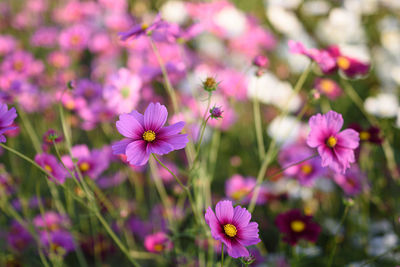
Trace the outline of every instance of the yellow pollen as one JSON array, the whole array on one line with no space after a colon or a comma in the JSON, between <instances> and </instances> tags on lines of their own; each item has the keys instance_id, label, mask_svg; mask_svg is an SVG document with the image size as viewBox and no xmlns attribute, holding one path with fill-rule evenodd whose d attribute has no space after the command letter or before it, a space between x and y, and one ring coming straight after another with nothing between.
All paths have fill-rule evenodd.
<instances>
[{"instance_id":1,"label":"yellow pollen","mask_svg":"<svg viewBox=\"0 0 400 267\"><path fill-rule=\"evenodd\" d=\"M89 170L90 169L90 165L86 162L84 162L79 165L79 169L83 172L85 172Z\"/></svg>"},{"instance_id":2,"label":"yellow pollen","mask_svg":"<svg viewBox=\"0 0 400 267\"><path fill-rule=\"evenodd\" d=\"M369 132L363 131L362 131L358 134L360 135L360 139L365 141L370 139L371 136Z\"/></svg>"},{"instance_id":3,"label":"yellow pollen","mask_svg":"<svg viewBox=\"0 0 400 267\"><path fill-rule=\"evenodd\" d=\"M305 174L310 174L313 170L312 166L309 164L305 164L301 166L301 171Z\"/></svg>"},{"instance_id":4,"label":"yellow pollen","mask_svg":"<svg viewBox=\"0 0 400 267\"><path fill-rule=\"evenodd\" d=\"M242 189L235 191L232 195L231 197L235 200L237 201L242 199L248 192L249 191L245 189Z\"/></svg>"},{"instance_id":5,"label":"yellow pollen","mask_svg":"<svg viewBox=\"0 0 400 267\"><path fill-rule=\"evenodd\" d=\"M48 165L45 165L44 168L45 170L51 173L52 172L52 168Z\"/></svg>"},{"instance_id":6,"label":"yellow pollen","mask_svg":"<svg viewBox=\"0 0 400 267\"><path fill-rule=\"evenodd\" d=\"M149 130L143 133L143 140L148 141L146 142L151 142L155 140L156 139L156 135L154 131L150 130Z\"/></svg>"},{"instance_id":7,"label":"yellow pollen","mask_svg":"<svg viewBox=\"0 0 400 267\"><path fill-rule=\"evenodd\" d=\"M337 58L337 64L339 68L346 70L350 67L350 61L346 58L342 56L341 56Z\"/></svg>"},{"instance_id":8,"label":"yellow pollen","mask_svg":"<svg viewBox=\"0 0 400 267\"><path fill-rule=\"evenodd\" d=\"M164 247L162 244L158 244L154 245L154 250L158 252L159 252L163 251Z\"/></svg>"},{"instance_id":9,"label":"yellow pollen","mask_svg":"<svg viewBox=\"0 0 400 267\"><path fill-rule=\"evenodd\" d=\"M141 28L143 30L145 30L150 27L149 26L147 23L142 23Z\"/></svg>"},{"instance_id":10,"label":"yellow pollen","mask_svg":"<svg viewBox=\"0 0 400 267\"><path fill-rule=\"evenodd\" d=\"M327 93L331 93L334 89L334 83L332 81L325 79L321 81L320 85L322 90Z\"/></svg>"},{"instance_id":11,"label":"yellow pollen","mask_svg":"<svg viewBox=\"0 0 400 267\"><path fill-rule=\"evenodd\" d=\"M225 224L223 228L224 228L224 230L225 234L229 236L229 237L233 237L236 236L237 232L237 230L235 226L231 224Z\"/></svg>"},{"instance_id":12,"label":"yellow pollen","mask_svg":"<svg viewBox=\"0 0 400 267\"><path fill-rule=\"evenodd\" d=\"M292 221L290 225L292 230L295 232L302 232L305 228L305 223L299 220L295 220L293 221Z\"/></svg>"},{"instance_id":13,"label":"yellow pollen","mask_svg":"<svg viewBox=\"0 0 400 267\"><path fill-rule=\"evenodd\" d=\"M334 137L332 136L328 138L326 142L327 145L332 148L336 146L337 143L337 139Z\"/></svg>"}]
</instances>

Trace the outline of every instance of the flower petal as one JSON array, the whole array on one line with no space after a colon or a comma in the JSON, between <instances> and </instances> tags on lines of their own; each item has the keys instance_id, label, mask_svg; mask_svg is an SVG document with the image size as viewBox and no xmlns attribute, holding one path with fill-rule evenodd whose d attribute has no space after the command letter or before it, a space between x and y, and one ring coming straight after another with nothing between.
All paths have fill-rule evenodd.
<instances>
[{"instance_id":1,"label":"flower petal","mask_svg":"<svg viewBox=\"0 0 400 267\"><path fill-rule=\"evenodd\" d=\"M123 136L137 140L142 138L142 133L143 135L144 130L141 124L136 119L133 115L127 114L123 114L119 116L119 121L116 122L116 126L118 130Z\"/></svg>"},{"instance_id":2,"label":"flower petal","mask_svg":"<svg viewBox=\"0 0 400 267\"><path fill-rule=\"evenodd\" d=\"M164 136L163 141L164 141L170 144L173 148L173 150L177 150L185 148L186 145L188 141L188 135L186 134L175 134L177 135L169 136L166 139Z\"/></svg>"},{"instance_id":3,"label":"flower petal","mask_svg":"<svg viewBox=\"0 0 400 267\"><path fill-rule=\"evenodd\" d=\"M236 206L234 209L234 213L232 221L234 225L239 229L237 230L244 228L249 224L251 217L251 215L249 211L245 208L239 207L241 206Z\"/></svg>"},{"instance_id":4,"label":"flower petal","mask_svg":"<svg viewBox=\"0 0 400 267\"><path fill-rule=\"evenodd\" d=\"M221 226L215 214L211 208L209 206L205 214L205 218L206 222L209 226L211 230L212 237L217 240L221 240L222 234L224 233L221 233Z\"/></svg>"},{"instance_id":5,"label":"flower petal","mask_svg":"<svg viewBox=\"0 0 400 267\"><path fill-rule=\"evenodd\" d=\"M114 154L125 154L127 146L134 140L126 138L122 140L114 143L112 146L113 155Z\"/></svg>"},{"instance_id":6,"label":"flower petal","mask_svg":"<svg viewBox=\"0 0 400 267\"><path fill-rule=\"evenodd\" d=\"M338 134L336 137L337 137L337 145L341 147L349 148L350 149L354 149L358 147L360 138L359 137L359 133L356 131L352 129L346 129Z\"/></svg>"},{"instance_id":7,"label":"flower petal","mask_svg":"<svg viewBox=\"0 0 400 267\"><path fill-rule=\"evenodd\" d=\"M231 201L225 200L226 201L221 201L217 203L216 208L216 216L220 223L224 225L224 224L231 223L234 214L234 210Z\"/></svg>"},{"instance_id":8,"label":"flower petal","mask_svg":"<svg viewBox=\"0 0 400 267\"><path fill-rule=\"evenodd\" d=\"M258 228L258 224L254 222L251 222L245 227L239 231L238 232L238 240L243 246L247 246L254 245L262 241L259 238L258 232L259 232Z\"/></svg>"},{"instance_id":9,"label":"flower petal","mask_svg":"<svg viewBox=\"0 0 400 267\"><path fill-rule=\"evenodd\" d=\"M169 126L163 127L159 130L158 135L159 138L167 137L168 136L175 135L181 132L184 126L185 126L185 122L181 121L181 122L176 123Z\"/></svg>"},{"instance_id":10,"label":"flower petal","mask_svg":"<svg viewBox=\"0 0 400 267\"><path fill-rule=\"evenodd\" d=\"M330 132L330 134L334 134L338 132L339 132L343 125L343 119L342 115L334 111L329 111L329 112L324 115L324 116L326 119L326 127Z\"/></svg>"},{"instance_id":11,"label":"flower petal","mask_svg":"<svg viewBox=\"0 0 400 267\"><path fill-rule=\"evenodd\" d=\"M137 166L141 166L146 164L149 158L150 154L147 148L147 146L146 142L142 140L138 140L131 143L127 146L126 151L127 161L131 164Z\"/></svg>"},{"instance_id":12,"label":"flower petal","mask_svg":"<svg viewBox=\"0 0 400 267\"><path fill-rule=\"evenodd\" d=\"M154 153L159 155L163 155L168 153L174 150L174 148L171 144L166 142L162 140L157 140L157 141L152 143L148 143L148 148L150 153Z\"/></svg>"},{"instance_id":13,"label":"flower petal","mask_svg":"<svg viewBox=\"0 0 400 267\"><path fill-rule=\"evenodd\" d=\"M155 103L150 103L146 110L144 114L144 125L146 130L152 130L156 132L166 123L167 118L168 114L167 110L165 106L159 103L153 104Z\"/></svg>"},{"instance_id":14,"label":"flower petal","mask_svg":"<svg viewBox=\"0 0 400 267\"><path fill-rule=\"evenodd\" d=\"M248 257L249 255L249 253L247 249L241 244L237 241L233 239L231 243L231 246L227 246L227 251L229 255L230 256L234 258L243 257Z\"/></svg>"}]
</instances>

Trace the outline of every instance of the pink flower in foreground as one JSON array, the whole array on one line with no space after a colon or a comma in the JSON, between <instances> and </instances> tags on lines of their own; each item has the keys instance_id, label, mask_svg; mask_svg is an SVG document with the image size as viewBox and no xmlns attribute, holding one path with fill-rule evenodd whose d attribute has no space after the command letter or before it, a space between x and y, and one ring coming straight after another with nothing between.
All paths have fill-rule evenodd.
<instances>
[{"instance_id":1,"label":"pink flower in foreground","mask_svg":"<svg viewBox=\"0 0 400 267\"><path fill-rule=\"evenodd\" d=\"M229 256L234 258L243 257L249 257L249 252L245 247L259 243L260 241L258 233L258 224L254 222L250 222L251 214L246 209L239 206L233 207L231 201L224 200L226 201L221 201L216 205L215 214L209 206L205 215L205 219L211 230L212 237L217 240L219 240L225 244Z\"/></svg>"},{"instance_id":2,"label":"pink flower in foreground","mask_svg":"<svg viewBox=\"0 0 400 267\"><path fill-rule=\"evenodd\" d=\"M345 173L345 170L350 167L350 164L355 162L354 150L359 146L359 136L358 132L352 129L347 129L343 131L339 132L343 125L343 120L342 115L330 110L329 112L324 115L318 114L310 118L309 123L311 130L307 138L307 143L310 147L317 148L322 160L322 166L327 167L328 166L336 172Z\"/></svg>"},{"instance_id":3,"label":"pink flower in foreground","mask_svg":"<svg viewBox=\"0 0 400 267\"><path fill-rule=\"evenodd\" d=\"M164 127L168 114L166 107L158 103L150 103L143 115L134 110L128 114L122 114L116 124L118 131L126 138L114 144L112 147L114 154L125 154L129 163L136 166L141 166L147 163L148 160L151 153L163 155L175 150L183 149L188 141L187 134L180 134L185 124L184 122L179 122L169 126Z\"/></svg>"}]
</instances>

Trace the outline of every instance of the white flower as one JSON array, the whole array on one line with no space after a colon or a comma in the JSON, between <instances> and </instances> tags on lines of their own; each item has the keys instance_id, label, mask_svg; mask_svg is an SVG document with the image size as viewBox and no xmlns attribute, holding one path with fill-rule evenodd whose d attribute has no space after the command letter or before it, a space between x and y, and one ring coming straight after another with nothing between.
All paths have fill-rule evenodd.
<instances>
[{"instance_id":1,"label":"white flower","mask_svg":"<svg viewBox=\"0 0 400 267\"><path fill-rule=\"evenodd\" d=\"M397 115L399 106L398 100L396 95L387 93L380 93L380 94L374 97L368 97L365 101L364 106L367 111L368 112L376 116L384 118L394 117Z\"/></svg>"},{"instance_id":2,"label":"white flower","mask_svg":"<svg viewBox=\"0 0 400 267\"><path fill-rule=\"evenodd\" d=\"M289 116L281 117L283 116L278 116L272 120L267 130L268 134L273 138L279 143L286 143L294 141L297 139L301 128L301 123L295 118L297 117Z\"/></svg>"},{"instance_id":3,"label":"white flower","mask_svg":"<svg viewBox=\"0 0 400 267\"><path fill-rule=\"evenodd\" d=\"M239 10L232 6L227 6L215 15L214 20L215 24L220 27L226 32L227 36L232 38L235 37L239 36L246 30L247 22L246 17L243 12L239 11Z\"/></svg>"},{"instance_id":4,"label":"white flower","mask_svg":"<svg viewBox=\"0 0 400 267\"><path fill-rule=\"evenodd\" d=\"M286 108L290 111L295 111L299 109L301 102L299 95L293 95L293 91L292 87L290 83L281 81L272 74L267 72L262 75L263 76L257 77L253 75L249 78L248 95L251 98L257 98L263 103L268 104L272 104L282 109Z\"/></svg>"},{"instance_id":5,"label":"white flower","mask_svg":"<svg viewBox=\"0 0 400 267\"><path fill-rule=\"evenodd\" d=\"M178 1L172 0L173 1L169 1L162 5L160 12L161 11L162 18L169 22L174 23L180 24L180 25L187 21L188 17L188 14L186 10L185 5L182 1Z\"/></svg>"}]
</instances>

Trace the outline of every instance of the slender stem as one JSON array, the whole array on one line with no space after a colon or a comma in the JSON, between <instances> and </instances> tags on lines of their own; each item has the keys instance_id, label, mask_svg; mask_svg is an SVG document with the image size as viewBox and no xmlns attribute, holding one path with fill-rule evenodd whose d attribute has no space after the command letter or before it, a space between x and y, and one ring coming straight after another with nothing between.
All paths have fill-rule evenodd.
<instances>
[{"instance_id":1,"label":"slender stem","mask_svg":"<svg viewBox=\"0 0 400 267\"><path fill-rule=\"evenodd\" d=\"M374 117L369 114L364 108L364 104L363 101L348 81L342 79L342 84L347 94L356 105L359 109L364 115L367 119L371 125L380 125L378 120ZM391 173L393 179L399 181L400 177L400 174L397 168L394 153L392 148L390 144L386 138L384 138L382 145L383 150L387 161L387 166L389 170Z\"/></svg>"},{"instance_id":2,"label":"slender stem","mask_svg":"<svg viewBox=\"0 0 400 267\"><path fill-rule=\"evenodd\" d=\"M30 122L30 121L27 117L26 113L21 109L18 108L18 112L25 128L28 133L29 137L30 137L32 142L35 149L38 153L42 151L39 139L33 127Z\"/></svg>"},{"instance_id":3,"label":"slender stem","mask_svg":"<svg viewBox=\"0 0 400 267\"><path fill-rule=\"evenodd\" d=\"M200 150L201 145L205 130L207 123L210 118L210 116L208 116L203 122L200 134L200 137L197 145L195 158L193 162L195 162L197 160Z\"/></svg>"},{"instance_id":4,"label":"slender stem","mask_svg":"<svg viewBox=\"0 0 400 267\"><path fill-rule=\"evenodd\" d=\"M161 56L154 42L151 37L152 36L149 36L149 40L154 53L157 59L161 69L163 76L165 85L168 93L171 99L173 107L175 113L177 113L179 109L178 108L177 99L176 95L169 78L165 65Z\"/></svg>"},{"instance_id":5,"label":"slender stem","mask_svg":"<svg viewBox=\"0 0 400 267\"><path fill-rule=\"evenodd\" d=\"M334 246L332 250L329 258L329 262L327 266L330 267L332 266L334 257L336 251L337 245L337 236L340 230L340 228L344 222L349 210L350 206L346 205L346 207L336 231L335 230L334 241Z\"/></svg>"},{"instance_id":6,"label":"slender stem","mask_svg":"<svg viewBox=\"0 0 400 267\"><path fill-rule=\"evenodd\" d=\"M161 162L155 154L152 154L155 160L165 169L174 177L177 182L182 188L182 189L187 190L187 187L184 185L183 184L179 178L166 166Z\"/></svg>"},{"instance_id":7,"label":"slender stem","mask_svg":"<svg viewBox=\"0 0 400 267\"><path fill-rule=\"evenodd\" d=\"M224 257L224 244L225 243L221 242L221 267L223 267Z\"/></svg>"},{"instance_id":8,"label":"slender stem","mask_svg":"<svg viewBox=\"0 0 400 267\"><path fill-rule=\"evenodd\" d=\"M253 111L254 121L256 133L257 142L259 157L260 161L264 160L265 154L265 150L263 137L262 130L262 122L260 114L260 105L257 93L258 93L258 88L257 84L258 82L258 78L257 76L256 85L256 94L254 98L253 99Z\"/></svg>"}]
</instances>

